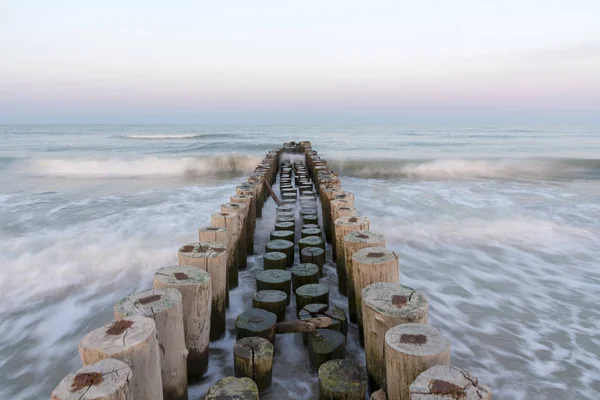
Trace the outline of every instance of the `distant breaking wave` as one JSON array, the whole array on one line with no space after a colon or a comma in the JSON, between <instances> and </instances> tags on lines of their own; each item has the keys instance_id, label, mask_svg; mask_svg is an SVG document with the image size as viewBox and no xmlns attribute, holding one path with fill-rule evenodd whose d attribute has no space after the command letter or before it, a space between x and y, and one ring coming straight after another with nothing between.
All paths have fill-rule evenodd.
<instances>
[{"instance_id":1,"label":"distant breaking wave","mask_svg":"<svg viewBox=\"0 0 600 400\"><path fill-rule=\"evenodd\" d=\"M245 155L235 154L225 154L213 156L170 158L148 157L136 159L95 159L90 160L82 159L40 159L28 160L19 168L27 173L38 176L64 177L71 178L127 178L178 177L227 176L245 175L253 171L256 165L260 162L262 158Z\"/></svg>"},{"instance_id":2,"label":"distant breaking wave","mask_svg":"<svg viewBox=\"0 0 600 400\"><path fill-rule=\"evenodd\" d=\"M214 136L209 134L165 134L161 135L123 135L124 138L135 139L150 139L148 140L157 139L165 140L172 139L187 139L205 137L210 136Z\"/></svg>"},{"instance_id":3,"label":"distant breaking wave","mask_svg":"<svg viewBox=\"0 0 600 400\"><path fill-rule=\"evenodd\" d=\"M592 159L557 159L553 160L531 159L472 160L466 159L403 160L335 160L328 160L331 167L343 175L365 178L396 178L430 180L498 179L558 179L575 178L600 179L600 160Z\"/></svg>"}]
</instances>

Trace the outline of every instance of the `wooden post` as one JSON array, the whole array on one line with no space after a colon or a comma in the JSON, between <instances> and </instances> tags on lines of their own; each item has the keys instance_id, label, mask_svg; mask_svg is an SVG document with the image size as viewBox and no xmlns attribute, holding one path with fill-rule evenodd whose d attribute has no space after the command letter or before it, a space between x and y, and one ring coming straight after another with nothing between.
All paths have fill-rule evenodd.
<instances>
[{"instance_id":1,"label":"wooden post","mask_svg":"<svg viewBox=\"0 0 600 400\"><path fill-rule=\"evenodd\" d=\"M279 240L270 240L266 245L266 252L274 252L272 251L281 252L286 254L287 260L287 266L293 265L294 259L294 242L292 241L277 239Z\"/></svg>"},{"instance_id":2,"label":"wooden post","mask_svg":"<svg viewBox=\"0 0 600 400\"><path fill-rule=\"evenodd\" d=\"M269 269L271 270L260 271L255 275L257 291L266 290L277 290L282 291L288 295L287 304L290 304L291 284L291 273L290 271L275 269Z\"/></svg>"},{"instance_id":3,"label":"wooden post","mask_svg":"<svg viewBox=\"0 0 600 400\"><path fill-rule=\"evenodd\" d=\"M315 284L319 283L319 269L316 264L308 263L302 263L296 265L291 269L292 279L292 291L295 293L298 288L304 285L311 284Z\"/></svg>"},{"instance_id":4,"label":"wooden post","mask_svg":"<svg viewBox=\"0 0 600 400\"><path fill-rule=\"evenodd\" d=\"M262 309L250 308L245 311L237 317L235 324L236 334L236 340L237 340L247 337L260 337L268 339L274 346L275 340L277 316L273 313Z\"/></svg>"},{"instance_id":5,"label":"wooden post","mask_svg":"<svg viewBox=\"0 0 600 400\"><path fill-rule=\"evenodd\" d=\"M307 320L317 318L329 317L332 321L331 325L325 328L337 330L346 336L347 336L347 331L348 323L345 311L341 308L337 306L330 307L326 304L312 303L314 304L309 304L303 307L298 316L299 320ZM303 334L303 342L306 346L308 342L308 338L306 334Z\"/></svg>"},{"instance_id":6,"label":"wooden post","mask_svg":"<svg viewBox=\"0 0 600 400\"><path fill-rule=\"evenodd\" d=\"M256 218L255 211L252 206L253 198L251 195L237 195L229 197L232 203L240 203L246 206L245 226L246 236L246 254L254 254L254 243Z\"/></svg>"},{"instance_id":7,"label":"wooden post","mask_svg":"<svg viewBox=\"0 0 600 400\"><path fill-rule=\"evenodd\" d=\"M153 285L155 289L174 288L181 292L183 301L183 318L186 346L189 352L188 357L188 377L192 379L200 378L206 372L208 365L208 356L210 336L211 306L212 287L210 274L199 268L188 266L170 266L161 268L155 273Z\"/></svg>"},{"instance_id":8,"label":"wooden post","mask_svg":"<svg viewBox=\"0 0 600 400\"><path fill-rule=\"evenodd\" d=\"M304 225L303 228L301 232L301 238L303 238L311 236L315 236L317 237L322 238L322 231L319 227L313 228L304 228Z\"/></svg>"},{"instance_id":9,"label":"wooden post","mask_svg":"<svg viewBox=\"0 0 600 400\"><path fill-rule=\"evenodd\" d=\"M310 366L313 371L318 371L321 365L330 360L335 359L341 359L345 358L345 348L346 336L339 332L339 331L327 329L317 329L316 331L308 334L308 340L309 358Z\"/></svg>"},{"instance_id":10,"label":"wooden post","mask_svg":"<svg viewBox=\"0 0 600 400\"><path fill-rule=\"evenodd\" d=\"M200 268L210 274L211 278L212 291L211 308L211 341L217 340L225 334L226 326L226 298L228 293L227 288L227 253L226 248L223 244L215 242L196 242L185 245L178 250L178 257L179 265L186 265Z\"/></svg>"},{"instance_id":11,"label":"wooden post","mask_svg":"<svg viewBox=\"0 0 600 400\"><path fill-rule=\"evenodd\" d=\"M387 394L390 399L410 400L410 392L409 388L413 381L424 371L435 365L450 365L450 342L442 333L432 326L421 324L411 323L398 325L388 330L385 336L385 350Z\"/></svg>"},{"instance_id":12,"label":"wooden post","mask_svg":"<svg viewBox=\"0 0 600 400\"><path fill-rule=\"evenodd\" d=\"M277 222L275 225L275 230L278 231L294 231L295 227L295 223L293 222Z\"/></svg>"},{"instance_id":13,"label":"wooden post","mask_svg":"<svg viewBox=\"0 0 600 400\"><path fill-rule=\"evenodd\" d=\"M247 337L237 341L234 346L234 375L237 377L246 377L252 379L256 384L259 392L263 392L271 386L272 380L273 358L274 348L273 344L264 338L254 337Z\"/></svg>"},{"instance_id":14,"label":"wooden post","mask_svg":"<svg viewBox=\"0 0 600 400\"><path fill-rule=\"evenodd\" d=\"M164 400L187 400L187 361L188 351L185 344L185 337L183 325L183 317L182 296L180 292L172 287L163 289L152 289L131 294L114 305L114 317L117 321L133 315L139 315L154 319L156 326L158 342L160 349L161 369Z\"/></svg>"},{"instance_id":15,"label":"wooden post","mask_svg":"<svg viewBox=\"0 0 600 400\"><path fill-rule=\"evenodd\" d=\"M317 247L322 249L325 250L325 241L319 236L308 236L304 238L303 238L298 241L298 245L301 253L304 248L311 247Z\"/></svg>"},{"instance_id":16,"label":"wooden post","mask_svg":"<svg viewBox=\"0 0 600 400\"><path fill-rule=\"evenodd\" d=\"M133 374L131 368L124 362L111 358L107 358L93 364L88 365L80 369L74 374L69 374L63 379L52 393L51 400L133 400L134 396L133 389Z\"/></svg>"},{"instance_id":17,"label":"wooden post","mask_svg":"<svg viewBox=\"0 0 600 400\"><path fill-rule=\"evenodd\" d=\"M321 365L318 370L319 392L319 400L364 400L366 395L367 381L367 377L363 367L360 367L352 361L343 359L336 359L328 361Z\"/></svg>"},{"instance_id":18,"label":"wooden post","mask_svg":"<svg viewBox=\"0 0 600 400\"><path fill-rule=\"evenodd\" d=\"M239 264L237 248L237 243L240 234L239 215L237 212L218 212L211 215L211 225L219 227L227 228L228 240L227 248L228 252L227 270L228 288L232 289L237 287L239 283L238 278L238 272Z\"/></svg>"},{"instance_id":19,"label":"wooden post","mask_svg":"<svg viewBox=\"0 0 600 400\"><path fill-rule=\"evenodd\" d=\"M343 237L344 249L344 255L346 270L349 317L351 322L357 322L357 313L356 294L357 285L354 279L355 271L352 262L352 258L355 252L361 249L369 247L385 247L385 240L384 235L366 230L352 231Z\"/></svg>"},{"instance_id":20,"label":"wooden post","mask_svg":"<svg viewBox=\"0 0 600 400\"><path fill-rule=\"evenodd\" d=\"M386 377L385 366L385 360L383 352L385 341L385 333L391 328L399 324L412 323L428 324L428 301L423 294L409 287L396 283L378 282L370 285L362 290L362 317L364 333L365 355L367 368L370 378L374 381L378 388L386 389L385 382Z\"/></svg>"},{"instance_id":21,"label":"wooden post","mask_svg":"<svg viewBox=\"0 0 600 400\"><path fill-rule=\"evenodd\" d=\"M319 267L319 276L323 278L323 269L325 262L325 252L322 248L316 247L305 247L300 253L300 257L301 263L313 263Z\"/></svg>"},{"instance_id":22,"label":"wooden post","mask_svg":"<svg viewBox=\"0 0 600 400\"><path fill-rule=\"evenodd\" d=\"M318 226L318 216L315 214L307 214L309 215L304 215L302 218L302 224L317 224Z\"/></svg>"},{"instance_id":23,"label":"wooden post","mask_svg":"<svg viewBox=\"0 0 600 400\"><path fill-rule=\"evenodd\" d=\"M386 395L384 391L381 389L376 391L371 394L370 400L388 400Z\"/></svg>"},{"instance_id":24,"label":"wooden post","mask_svg":"<svg viewBox=\"0 0 600 400\"><path fill-rule=\"evenodd\" d=\"M295 242L295 232L290 230L275 230L270 233L270 240L285 240L290 242L293 243Z\"/></svg>"},{"instance_id":25,"label":"wooden post","mask_svg":"<svg viewBox=\"0 0 600 400\"><path fill-rule=\"evenodd\" d=\"M279 252L269 252L264 254L263 259L263 269L266 270L273 269L286 270L287 266L287 257L285 253Z\"/></svg>"},{"instance_id":26,"label":"wooden post","mask_svg":"<svg viewBox=\"0 0 600 400\"><path fill-rule=\"evenodd\" d=\"M130 366L132 373L131 377L136 398L152 400L162 400L163 396L159 349L156 327L153 319L140 316L131 316L118 321L109 323L101 328L89 332L79 343L79 352L84 366L96 363L105 359L112 358L123 361Z\"/></svg>"},{"instance_id":27,"label":"wooden post","mask_svg":"<svg viewBox=\"0 0 600 400\"><path fill-rule=\"evenodd\" d=\"M382 247L368 247L355 252L352 257L353 277L355 290L357 319L359 330L359 336L362 344L364 331L362 317L362 290L370 284L378 282L399 282L399 271L398 258L395 253Z\"/></svg>"},{"instance_id":28,"label":"wooden post","mask_svg":"<svg viewBox=\"0 0 600 400\"><path fill-rule=\"evenodd\" d=\"M329 304L329 290L328 286L320 284L310 284L299 287L295 292L296 296L296 315L298 315L301 309L305 306L309 304L315 303L324 304Z\"/></svg>"},{"instance_id":29,"label":"wooden post","mask_svg":"<svg viewBox=\"0 0 600 400\"><path fill-rule=\"evenodd\" d=\"M410 400L426 400L434 398L442 400L452 400L456 399L467 400L492 400L492 395L491 390L488 386L479 384L478 379L472 375L469 371L452 366L446 365L436 365L421 373L410 386Z\"/></svg>"},{"instance_id":30,"label":"wooden post","mask_svg":"<svg viewBox=\"0 0 600 400\"><path fill-rule=\"evenodd\" d=\"M256 383L249 378L243 377L244 378L226 377L221 379L211 386L204 400L224 400L228 399L243 400L259 400L259 392Z\"/></svg>"},{"instance_id":31,"label":"wooden post","mask_svg":"<svg viewBox=\"0 0 600 400\"><path fill-rule=\"evenodd\" d=\"M325 231L327 241L330 242L332 237L332 227L331 214L329 206L329 203L335 194L342 194L343 190L339 188L324 189L321 197L322 203L323 227Z\"/></svg>"},{"instance_id":32,"label":"wooden post","mask_svg":"<svg viewBox=\"0 0 600 400\"><path fill-rule=\"evenodd\" d=\"M239 222L239 236L236 244L236 248L238 260L238 268L243 269L247 267L247 221L248 209L246 205L242 203L228 203L221 205L221 212L227 213L230 212L238 214Z\"/></svg>"},{"instance_id":33,"label":"wooden post","mask_svg":"<svg viewBox=\"0 0 600 400\"><path fill-rule=\"evenodd\" d=\"M331 244L334 245L337 252L339 252L340 256L336 258L336 268L338 275L338 287L341 294L347 297L347 270L344 256L345 252L344 243L344 237L351 232L361 230L369 230L369 220L365 217L358 217L354 216L352 217L341 217L335 220L335 241Z\"/></svg>"},{"instance_id":34,"label":"wooden post","mask_svg":"<svg viewBox=\"0 0 600 400\"><path fill-rule=\"evenodd\" d=\"M277 317L277 322L281 322L285 320L286 307L287 301L287 295L285 292L276 290L261 290L263 291L258 291L253 295L252 307L262 309L274 313Z\"/></svg>"}]
</instances>

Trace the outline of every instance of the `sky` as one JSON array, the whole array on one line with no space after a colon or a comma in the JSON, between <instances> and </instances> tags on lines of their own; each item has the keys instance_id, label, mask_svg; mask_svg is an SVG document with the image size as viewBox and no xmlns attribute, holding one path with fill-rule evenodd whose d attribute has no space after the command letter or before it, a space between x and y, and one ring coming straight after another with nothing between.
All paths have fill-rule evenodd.
<instances>
[{"instance_id":1,"label":"sky","mask_svg":"<svg viewBox=\"0 0 600 400\"><path fill-rule=\"evenodd\" d=\"M600 0L476 0L270 1L105 0L96 2L76 0L0 0L0 123L215 123L390 122L498 121L600 123Z\"/></svg>"}]
</instances>

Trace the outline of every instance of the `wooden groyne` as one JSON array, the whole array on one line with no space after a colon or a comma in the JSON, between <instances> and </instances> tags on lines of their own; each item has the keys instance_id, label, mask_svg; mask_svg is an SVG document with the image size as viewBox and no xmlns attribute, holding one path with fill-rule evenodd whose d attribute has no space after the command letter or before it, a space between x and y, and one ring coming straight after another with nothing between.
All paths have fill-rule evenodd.
<instances>
[{"instance_id":1,"label":"wooden groyne","mask_svg":"<svg viewBox=\"0 0 600 400\"><path fill-rule=\"evenodd\" d=\"M467 371L451 365L451 343L439 330L428 324L429 307L426 294L400 283L399 264L400 255L386 248L386 239L356 207L354 194L344 191L337 173L313 150L310 142L290 142L268 153L245 182L237 186L228 203L224 204L209 217L211 225L198 228L198 242L187 243L175 250L179 264L161 267L154 275L153 288L132 294L115 304L113 321L88 333L78 345L83 367L62 380L52 394L52 400L98 399L119 400L188 400L188 383L202 382L209 367L210 344L225 337L230 290L238 286L238 271L247 267L247 256L256 252L262 254L264 269L255 275L256 290L248 309L235 316L236 344L230 349L234 376L222 376L204 395L206 399L259 399L260 394L268 391L277 372L273 369L274 359L286 356L274 351L277 335L301 334L308 364L314 372L314 383L318 385L318 400L364 400L445 399L491 399L491 391ZM264 249L255 249L256 219L262 217L264 203L270 199L277 204L274 225ZM364 347L366 366L345 358L348 340L356 340ZM336 286L325 285L323 267L330 253L335 263ZM330 304L330 293L336 291L347 298L347 308ZM358 327L359 337L348 336L349 323Z\"/></svg>"}]
</instances>

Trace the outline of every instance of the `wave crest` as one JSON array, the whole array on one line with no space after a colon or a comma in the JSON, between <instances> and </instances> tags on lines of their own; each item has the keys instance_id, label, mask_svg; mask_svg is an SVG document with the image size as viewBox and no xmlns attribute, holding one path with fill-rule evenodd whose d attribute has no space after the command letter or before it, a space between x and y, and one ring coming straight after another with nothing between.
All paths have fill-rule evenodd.
<instances>
[{"instance_id":1,"label":"wave crest","mask_svg":"<svg viewBox=\"0 0 600 400\"><path fill-rule=\"evenodd\" d=\"M145 139L149 140L158 139L162 140L175 139L187 139L205 137L210 135L202 134L163 134L161 135L123 135L122 137L130 139Z\"/></svg>"}]
</instances>

